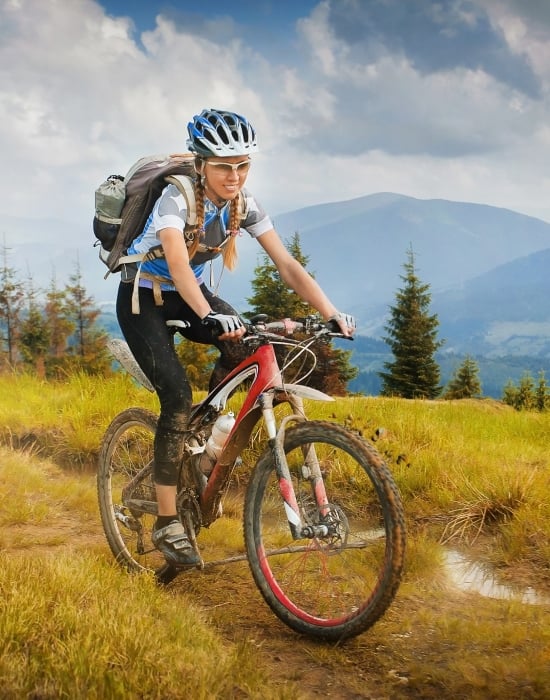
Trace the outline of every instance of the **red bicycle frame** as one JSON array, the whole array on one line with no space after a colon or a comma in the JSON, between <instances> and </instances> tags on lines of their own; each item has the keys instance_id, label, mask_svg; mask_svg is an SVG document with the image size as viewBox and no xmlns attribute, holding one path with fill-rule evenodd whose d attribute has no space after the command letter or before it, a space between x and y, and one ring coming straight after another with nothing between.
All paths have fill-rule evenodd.
<instances>
[{"instance_id":1,"label":"red bicycle frame","mask_svg":"<svg viewBox=\"0 0 550 700\"><path fill-rule=\"evenodd\" d=\"M261 345L222 380L194 410L190 417L189 426L190 430L212 406L218 411L224 408L230 395L246 380L252 377L252 382L219 458L210 475L200 500L203 523L206 527L216 519L219 504L238 456L248 443L254 427L263 416L270 446L273 451L280 490L292 534L296 538L304 536L305 532L289 473L284 451L284 431L289 422L307 420L303 406L303 398L333 402L333 398L317 390L298 384L284 384L273 346L267 343ZM310 448L304 456L304 463L309 471L317 504L321 511L328 505L324 484L314 450ZM292 415L284 417L278 429L273 407L285 401L294 409Z\"/></svg>"}]
</instances>

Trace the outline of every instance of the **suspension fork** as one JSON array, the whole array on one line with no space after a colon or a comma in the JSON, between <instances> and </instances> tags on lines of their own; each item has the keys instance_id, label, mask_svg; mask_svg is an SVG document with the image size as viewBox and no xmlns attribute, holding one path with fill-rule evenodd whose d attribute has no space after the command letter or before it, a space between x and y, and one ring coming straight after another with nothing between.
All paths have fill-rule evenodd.
<instances>
[{"instance_id":1,"label":"suspension fork","mask_svg":"<svg viewBox=\"0 0 550 700\"><path fill-rule=\"evenodd\" d=\"M284 448L284 443L286 427L289 422L306 421L302 398L291 394L286 397L295 412L291 415L284 417L278 429L273 409L273 393L269 392L259 396L259 402L263 415L268 437L268 442L273 455L278 483L291 533L294 539L320 537L328 535L328 528L324 525L304 525L292 482ZM326 515L330 509L319 463L313 444L302 447L304 461L302 468L302 476L310 482L315 499L321 515Z\"/></svg>"}]
</instances>

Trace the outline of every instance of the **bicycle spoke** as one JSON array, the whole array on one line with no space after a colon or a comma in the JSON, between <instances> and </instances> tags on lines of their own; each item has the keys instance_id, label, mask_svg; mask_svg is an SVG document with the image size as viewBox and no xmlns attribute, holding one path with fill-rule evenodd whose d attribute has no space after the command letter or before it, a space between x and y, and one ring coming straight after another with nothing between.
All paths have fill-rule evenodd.
<instances>
[{"instance_id":1,"label":"bicycle spoke","mask_svg":"<svg viewBox=\"0 0 550 700\"><path fill-rule=\"evenodd\" d=\"M262 593L276 614L296 630L325 638L337 639L359 633L375 622L391 602L399 581L404 547L403 517L390 475L379 456L355 436L332 424L309 422L288 431L285 450L293 486L303 523L317 533L324 524L328 530L327 535L293 540L279 490L279 482L269 452L259 462L247 496L246 511L248 535L247 544L252 571ZM314 445L329 503L317 506L309 470L303 468L304 455L307 451L305 443Z\"/></svg>"},{"instance_id":2,"label":"bicycle spoke","mask_svg":"<svg viewBox=\"0 0 550 700\"><path fill-rule=\"evenodd\" d=\"M116 559L132 570L157 569L165 564L164 558L152 545L150 535L156 515L156 498L150 465L152 459L153 441L156 419L154 415L142 409L128 409L117 416L107 431L101 448L98 475L98 492L101 517L109 545Z\"/></svg>"}]
</instances>

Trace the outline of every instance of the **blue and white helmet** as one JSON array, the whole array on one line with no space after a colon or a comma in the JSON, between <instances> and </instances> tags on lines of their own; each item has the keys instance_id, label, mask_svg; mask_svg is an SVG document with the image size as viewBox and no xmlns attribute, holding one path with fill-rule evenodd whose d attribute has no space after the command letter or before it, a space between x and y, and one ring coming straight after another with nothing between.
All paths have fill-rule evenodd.
<instances>
[{"instance_id":1,"label":"blue and white helmet","mask_svg":"<svg viewBox=\"0 0 550 700\"><path fill-rule=\"evenodd\" d=\"M255 130L245 117L231 112L212 109L205 109L188 124L188 135L187 146L190 151L204 157L221 156L219 157L248 155L258 151Z\"/></svg>"}]
</instances>

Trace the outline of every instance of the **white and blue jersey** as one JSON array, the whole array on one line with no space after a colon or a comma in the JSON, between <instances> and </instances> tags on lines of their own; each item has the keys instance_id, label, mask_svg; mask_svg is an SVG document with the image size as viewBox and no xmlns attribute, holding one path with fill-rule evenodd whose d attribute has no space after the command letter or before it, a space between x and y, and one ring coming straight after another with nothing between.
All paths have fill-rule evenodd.
<instances>
[{"instance_id":1,"label":"white and blue jersey","mask_svg":"<svg viewBox=\"0 0 550 700\"><path fill-rule=\"evenodd\" d=\"M128 254L145 253L161 244L157 233L161 230L170 227L179 230L184 235L187 213L187 204L184 196L174 184L168 184L155 204L142 232L132 243L128 250ZM226 238L229 216L230 202L219 208L207 198L205 199L204 238L200 241L210 248L218 248ZM246 217L240 226L255 239L273 228L272 221L261 206L244 187L241 194L246 198ZM203 273L206 262L220 256L220 251L198 251L190 262L191 267L199 284L203 282ZM164 258L159 258L152 261L144 261L140 269L148 274L171 279L169 268ZM161 288L166 291L175 291L175 285L162 284ZM150 286L151 283L146 280L140 280L140 286Z\"/></svg>"}]
</instances>

